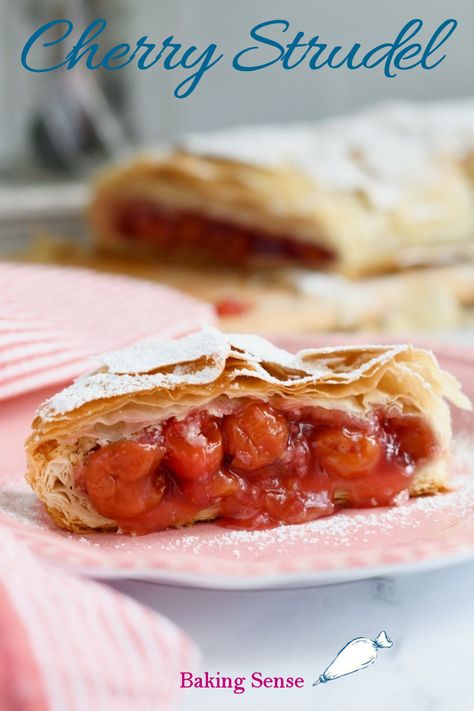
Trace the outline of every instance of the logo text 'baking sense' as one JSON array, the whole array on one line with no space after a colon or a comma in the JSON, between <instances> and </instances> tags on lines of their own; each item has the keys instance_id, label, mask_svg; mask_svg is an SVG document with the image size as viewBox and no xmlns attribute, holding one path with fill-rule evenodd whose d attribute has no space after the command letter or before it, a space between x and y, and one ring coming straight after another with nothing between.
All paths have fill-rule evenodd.
<instances>
[{"instance_id":1,"label":"logo text 'baking sense'","mask_svg":"<svg viewBox=\"0 0 474 711\"><path fill-rule=\"evenodd\" d=\"M210 689L229 690L238 695L245 693L247 688L256 689L302 689L305 685L305 679L301 676L266 676L260 671L255 671L249 676L227 676L218 671L211 674L206 671L201 675L196 675L189 671L183 671L179 673L180 679L179 689ZM355 637L343 647L329 665L312 684L317 686L355 673L371 666L377 660L379 649L390 649L394 644L385 631L381 631L374 640L363 637Z\"/></svg>"}]
</instances>

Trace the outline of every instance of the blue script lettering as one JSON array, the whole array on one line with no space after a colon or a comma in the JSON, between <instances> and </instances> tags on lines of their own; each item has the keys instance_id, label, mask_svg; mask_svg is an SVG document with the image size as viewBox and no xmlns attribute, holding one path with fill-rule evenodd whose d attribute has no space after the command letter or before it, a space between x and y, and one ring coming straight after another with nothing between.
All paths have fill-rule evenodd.
<instances>
[{"instance_id":1,"label":"blue script lettering","mask_svg":"<svg viewBox=\"0 0 474 711\"><path fill-rule=\"evenodd\" d=\"M245 49L236 54L233 60L233 67L240 71L256 71L268 67L281 60L285 55L285 47L276 41L258 33L263 28L279 25L283 25L283 32L287 32L291 24L285 20L271 20L273 21L262 22L251 29L250 34L251 38L262 44L268 45L274 47L278 50L278 55L272 59L263 63L254 66L242 64L240 60L246 55L259 50L259 46L253 46Z\"/></svg>"},{"instance_id":2,"label":"blue script lettering","mask_svg":"<svg viewBox=\"0 0 474 711\"><path fill-rule=\"evenodd\" d=\"M363 68L372 69L382 64L385 77L390 78L397 76L397 70L408 70L419 66L425 69L432 69L440 64L446 57L445 53L432 62L430 58L448 41L459 23L454 19L446 19L434 32L424 48L420 42L410 42L423 30L424 22L420 19L415 18L404 25L393 42L382 43L364 52L360 43L355 43L346 51L340 44L330 48L317 35L305 41L305 32L299 31L287 45L268 35L278 27L283 34L289 31L290 23L286 20L273 20L260 23L251 29L250 35L257 43L238 52L233 59L233 68L239 71L248 72L261 70L278 63L286 70L293 69L306 61L310 70L318 70L327 67L333 69L346 68L352 70ZM271 47L270 59L266 54Z\"/></svg>"},{"instance_id":3,"label":"blue script lettering","mask_svg":"<svg viewBox=\"0 0 474 711\"><path fill-rule=\"evenodd\" d=\"M458 24L455 19L448 19L440 25L440 26L429 41L422 58L420 61L420 65L425 69L431 70L440 64L446 58L446 54L444 54L436 61L430 65L428 63L430 56L435 53L438 49L444 45L454 32Z\"/></svg>"},{"instance_id":4,"label":"blue script lettering","mask_svg":"<svg viewBox=\"0 0 474 711\"><path fill-rule=\"evenodd\" d=\"M49 72L63 67L67 70L71 70L81 62L89 71L101 68L114 71L122 68L135 61L139 70L147 70L162 61L163 70L185 69L196 69L177 85L174 94L177 98L186 98L195 90L205 73L222 60L223 54L216 56L218 45L211 43L203 52L196 46L192 45L184 49L181 43L173 41L175 37L169 36L163 41L159 49L155 43L149 41L146 35L140 38L133 49L129 43L123 42L111 48L101 56L101 47L97 40L107 28L107 21L100 17L89 24L67 54L64 61L52 65L34 66L30 59L31 52L38 47L45 48L60 44L69 38L74 29L73 23L66 19L55 20L47 23L34 32L25 45L21 54L21 62L24 68L32 72Z\"/></svg>"},{"instance_id":5,"label":"blue script lettering","mask_svg":"<svg viewBox=\"0 0 474 711\"><path fill-rule=\"evenodd\" d=\"M42 47L48 47L53 46L61 42L69 36L73 29L73 23L66 19L62 19L49 22L44 25L34 32L23 48L21 55L21 62L24 68L32 72L48 72L61 67L67 63L67 60L56 65L39 68L31 66L28 61L28 56L31 50L41 37L49 35L51 29L58 28L64 24L65 29L63 34L48 41L43 42Z\"/></svg>"},{"instance_id":6,"label":"blue script lettering","mask_svg":"<svg viewBox=\"0 0 474 711\"><path fill-rule=\"evenodd\" d=\"M420 38L424 25L423 20L416 18L405 23L392 42L384 42L365 50L358 41L345 48L341 45L330 46L317 35L306 37L304 31L298 31L284 43L275 38L275 31L283 35L290 32L290 21L283 19L274 19L254 25L249 34L255 44L239 51L232 59L233 69L243 72L253 72L277 65L287 71L303 65L313 71L325 68L350 70L383 68L384 75L388 78L396 77L398 72L418 68L425 70L435 69L447 58L441 51L458 26L456 19L445 19L424 43ZM100 44L102 36L107 29L107 20L98 17L73 39L75 28L71 19L59 19L48 22L36 30L27 41L21 53L21 64L29 72L42 73L61 69L68 71L80 65L91 71L101 68L110 71L116 71L134 63L141 72L159 66L166 71L180 70L187 73L174 90L174 95L179 99L188 97L193 93L206 73L223 59L224 54L218 52L218 44L212 43L202 50L195 45L185 47L170 34L158 45L143 34L134 44L121 42L104 50ZM63 60L57 61L58 45L61 45ZM47 52L52 47L53 55Z\"/></svg>"}]
</instances>

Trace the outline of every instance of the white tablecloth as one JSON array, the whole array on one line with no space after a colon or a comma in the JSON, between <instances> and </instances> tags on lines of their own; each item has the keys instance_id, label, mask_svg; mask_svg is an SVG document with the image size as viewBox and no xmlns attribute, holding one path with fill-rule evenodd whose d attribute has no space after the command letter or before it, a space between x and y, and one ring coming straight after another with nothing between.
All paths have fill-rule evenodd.
<instances>
[{"instance_id":1,"label":"white tablecloth","mask_svg":"<svg viewBox=\"0 0 474 711\"><path fill-rule=\"evenodd\" d=\"M204 655L203 668L212 674L247 677L246 692L237 695L228 689L193 689L182 692L183 711L224 711L238 709L249 711L351 711L379 709L386 711L471 711L474 707L474 563L466 563L437 571L376 579L325 587L276 591L226 592L189 589L145 583L119 581L111 585L166 615L178 624L198 643ZM385 629L394 642L392 649L381 649L374 665L355 674L315 687L311 684L328 665L342 646L356 636L373 637ZM304 688L294 690L250 689L249 677L256 670L267 676L302 676L305 680Z\"/></svg>"}]
</instances>

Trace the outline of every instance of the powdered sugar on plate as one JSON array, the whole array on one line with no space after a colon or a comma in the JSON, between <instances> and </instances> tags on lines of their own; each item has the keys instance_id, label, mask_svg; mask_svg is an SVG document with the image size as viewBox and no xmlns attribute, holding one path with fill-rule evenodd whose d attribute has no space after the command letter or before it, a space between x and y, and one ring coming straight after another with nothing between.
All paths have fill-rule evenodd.
<instances>
[{"instance_id":1,"label":"powdered sugar on plate","mask_svg":"<svg viewBox=\"0 0 474 711\"><path fill-rule=\"evenodd\" d=\"M57 565L99 577L118 578L134 578L222 588L261 588L296 584L311 585L373 576L388 572L416 571L426 565L440 567L456 560L474 558L474 415L468 412L454 412L454 439L453 481L455 488L452 492L410 500L390 509L345 510L334 515L305 524L253 532L225 529L213 524L197 524L190 528L169 530L140 537L110 534L74 535L60 530L51 523L23 479L24 463L22 444L39 396L33 394L16 400L0 420L0 523L24 541L40 556ZM473 362L465 350L436 348L436 353L441 365L459 378L469 397L474 398ZM301 345L293 339L291 347Z\"/></svg>"},{"instance_id":2,"label":"powdered sugar on plate","mask_svg":"<svg viewBox=\"0 0 474 711\"><path fill-rule=\"evenodd\" d=\"M352 548L355 538L362 543L370 546L379 544L381 537L404 529L412 535L421 527L427 516L433 523L446 525L446 514L450 522L453 518L461 520L474 514L474 476L470 468L474 459L474 442L466 437L460 437L455 440L453 463L456 473L452 481L453 490L447 493L411 499L396 507L345 511L304 524L287 526L258 531L226 530L213 525L203 524L175 532L166 540L159 541L155 536L166 537L161 534L155 534L153 543L148 542L146 537L142 539L144 550L151 550L157 543L163 551L174 552L185 551L195 555L226 549L230 554L239 557L241 545L249 546L256 552L266 550L270 547L279 546L287 551L303 542L319 547L334 546ZM213 529L213 536L201 536L200 528Z\"/></svg>"},{"instance_id":3,"label":"powdered sugar on plate","mask_svg":"<svg viewBox=\"0 0 474 711\"><path fill-rule=\"evenodd\" d=\"M36 530L51 531L53 535L71 546L71 553L78 546L99 550L103 566L120 565L126 561L159 568L164 560L179 560L183 555L186 559L213 560L217 565L224 559L228 561L267 562L269 553L285 560L294 556L321 558L328 554L352 553L356 544L358 551L380 551L388 547L423 543L424 539L442 536L444 531L470 521L474 531L474 477L472 469L474 458L474 441L464 435L456 438L454 444L453 465L455 472L453 479L453 490L447 493L413 499L391 508L348 510L304 524L287 526L261 531L251 531L224 529L214 524L197 524L189 528L169 530L141 537L135 537L104 534L76 535L59 531L51 526L32 494L24 490L6 489L0 499L0 516L6 514L17 522L28 526L31 534Z\"/></svg>"}]
</instances>

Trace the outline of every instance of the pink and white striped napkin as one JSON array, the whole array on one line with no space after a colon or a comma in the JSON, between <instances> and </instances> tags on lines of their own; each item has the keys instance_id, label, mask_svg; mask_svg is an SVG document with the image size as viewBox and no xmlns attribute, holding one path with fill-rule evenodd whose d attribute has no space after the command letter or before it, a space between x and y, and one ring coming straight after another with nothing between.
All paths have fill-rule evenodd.
<instances>
[{"instance_id":1,"label":"pink and white striped napkin","mask_svg":"<svg viewBox=\"0 0 474 711\"><path fill-rule=\"evenodd\" d=\"M197 650L184 634L169 621L132 600L98 583L74 577L39 563L26 548L6 531L2 531L0 553L0 708L4 711L70 711L169 711L174 708L179 687L179 671L192 669L198 658Z\"/></svg>"},{"instance_id":2,"label":"pink and white striped napkin","mask_svg":"<svg viewBox=\"0 0 474 711\"><path fill-rule=\"evenodd\" d=\"M137 340L158 335L166 337L180 336L197 329L200 322L215 323L214 310L212 306L165 286L125 276L99 274L91 270L27 264L1 263L0 268L0 400L32 390L71 379L91 367L90 357L98 353L127 345Z\"/></svg>"}]
</instances>

